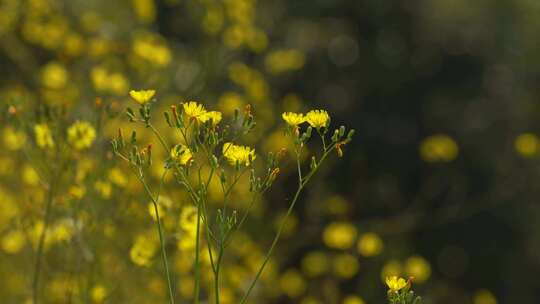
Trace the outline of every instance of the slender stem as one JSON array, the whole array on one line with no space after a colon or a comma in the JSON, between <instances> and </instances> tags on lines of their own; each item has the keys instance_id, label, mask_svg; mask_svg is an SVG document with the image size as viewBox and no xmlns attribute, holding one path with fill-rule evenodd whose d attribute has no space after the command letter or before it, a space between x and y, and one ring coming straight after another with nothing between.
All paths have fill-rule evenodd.
<instances>
[{"instance_id":1,"label":"slender stem","mask_svg":"<svg viewBox=\"0 0 540 304\"><path fill-rule=\"evenodd\" d=\"M303 188L303 185L300 185L296 192L294 197L289 207L285 217L282 221L270 247L255 277L252 281L246 293L241 300L240 304L246 303L247 299L256 283L261 275L266 265L269 260L271 255L273 252L274 248L278 241L281 235L283 229L285 225L287 219L292 212L300 194Z\"/></svg>"},{"instance_id":2,"label":"slender stem","mask_svg":"<svg viewBox=\"0 0 540 304\"><path fill-rule=\"evenodd\" d=\"M219 296L219 280L220 268L223 255L224 251L223 244L220 244L220 251L218 257L216 266L216 270L214 273L214 280L215 298L216 302L214 303L218 304L220 303Z\"/></svg>"},{"instance_id":3,"label":"slender stem","mask_svg":"<svg viewBox=\"0 0 540 304\"><path fill-rule=\"evenodd\" d=\"M36 258L34 270L32 289L33 299L33 304L38 304L39 281L41 269L41 264L47 230L50 222L52 205L54 197L55 186L55 181L53 181L49 186L47 200L43 217L43 227L40 235L36 254Z\"/></svg>"},{"instance_id":4,"label":"slender stem","mask_svg":"<svg viewBox=\"0 0 540 304\"><path fill-rule=\"evenodd\" d=\"M196 232L195 265L195 304L199 304L200 282L200 267L199 254L200 242L199 238L200 230L201 205L201 204L200 200L197 203L197 219Z\"/></svg>"},{"instance_id":5,"label":"slender stem","mask_svg":"<svg viewBox=\"0 0 540 304\"><path fill-rule=\"evenodd\" d=\"M335 145L331 145L328 149L325 149L323 154L316 167L314 168L304 177L299 173L299 185L297 190L290 205L284 218L281 223L270 247L255 277L252 281L246 293L241 300L240 304L244 304L249 296L256 283L260 277L273 252L275 246L279 240L280 236L288 218L291 214L298 199L300 194L305 186L318 169L320 165L326 158L329 154L335 147ZM299 165L299 161L297 157L297 162Z\"/></svg>"},{"instance_id":6,"label":"slender stem","mask_svg":"<svg viewBox=\"0 0 540 304\"><path fill-rule=\"evenodd\" d=\"M142 175L138 175L140 180L144 187L147 193L150 197L153 204L156 215L158 232L161 248L161 253L163 265L165 269L168 288L169 294L169 303L174 304L174 296L167 258L164 238L162 229L161 220L159 213L158 202L160 193L158 192L157 198L155 198L144 179ZM160 184L160 190L163 183L164 178L167 172L166 169L162 176Z\"/></svg>"}]
</instances>

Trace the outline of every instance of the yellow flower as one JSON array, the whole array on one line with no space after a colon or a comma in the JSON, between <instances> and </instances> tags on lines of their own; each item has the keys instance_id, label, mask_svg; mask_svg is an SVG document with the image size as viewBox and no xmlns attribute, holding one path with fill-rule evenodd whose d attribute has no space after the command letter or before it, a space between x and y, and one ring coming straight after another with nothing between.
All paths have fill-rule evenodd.
<instances>
[{"instance_id":1,"label":"yellow flower","mask_svg":"<svg viewBox=\"0 0 540 304\"><path fill-rule=\"evenodd\" d=\"M10 127L6 127L3 131L3 141L6 148L13 151L21 149L24 145L26 141L26 137L25 133L21 131L17 131L14 129Z\"/></svg>"},{"instance_id":2,"label":"yellow flower","mask_svg":"<svg viewBox=\"0 0 540 304\"><path fill-rule=\"evenodd\" d=\"M357 230L355 226L347 222L334 222L325 227L323 234L323 240L326 245L331 248L344 250L352 247L356 239L357 235Z\"/></svg>"},{"instance_id":3,"label":"yellow flower","mask_svg":"<svg viewBox=\"0 0 540 304\"><path fill-rule=\"evenodd\" d=\"M299 113L288 112L284 112L282 115L282 117L288 125L293 126L293 127L303 123L306 121L306 117L303 114Z\"/></svg>"},{"instance_id":4,"label":"yellow flower","mask_svg":"<svg viewBox=\"0 0 540 304\"><path fill-rule=\"evenodd\" d=\"M91 292L91 296L92 300L96 303L102 303L105 299L107 295L107 290L103 285L99 284L92 287Z\"/></svg>"},{"instance_id":5,"label":"yellow flower","mask_svg":"<svg viewBox=\"0 0 540 304\"><path fill-rule=\"evenodd\" d=\"M422 141L420 148L420 154L423 160L427 162L449 162L453 160L458 156L459 152L459 148L454 140L450 137L446 135L442 134L437 135L429 136Z\"/></svg>"},{"instance_id":6,"label":"yellow flower","mask_svg":"<svg viewBox=\"0 0 540 304\"><path fill-rule=\"evenodd\" d=\"M222 120L222 113L217 111L210 111L205 113L199 117L199 120L204 123L210 120L212 121L212 125L215 126Z\"/></svg>"},{"instance_id":7,"label":"yellow flower","mask_svg":"<svg viewBox=\"0 0 540 304\"><path fill-rule=\"evenodd\" d=\"M78 150L82 150L90 147L94 141L96 137L96 132L94 128L90 123L83 121L77 121L68 128L67 133L68 137L68 141L74 148Z\"/></svg>"},{"instance_id":8,"label":"yellow flower","mask_svg":"<svg viewBox=\"0 0 540 304\"><path fill-rule=\"evenodd\" d=\"M184 113L189 117L193 119L195 119L202 122L202 121L201 117L205 115L207 113L203 105L196 103L198 102L191 101L183 104Z\"/></svg>"},{"instance_id":9,"label":"yellow flower","mask_svg":"<svg viewBox=\"0 0 540 304\"><path fill-rule=\"evenodd\" d=\"M379 236L374 233L370 232L362 235L359 240L357 244L357 249L360 254L366 257L371 257L380 254L383 248L383 242Z\"/></svg>"},{"instance_id":10,"label":"yellow flower","mask_svg":"<svg viewBox=\"0 0 540 304\"><path fill-rule=\"evenodd\" d=\"M330 118L328 114L325 110L311 110L313 111L309 111L306 115L306 121L313 127L317 129L319 129L323 127L327 127L330 121Z\"/></svg>"},{"instance_id":11,"label":"yellow flower","mask_svg":"<svg viewBox=\"0 0 540 304\"><path fill-rule=\"evenodd\" d=\"M193 159L193 155L188 147L182 144L179 144L174 146L171 150L170 155L172 159L182 165L184 165L189 164L192 159Z\"/></svg>"},{"instance_id":12,"label":"yellow flower","mask_svg":"<svg viewBox=\"0 0 540 304\"><path fill-rule=\"evenodd\" d=\"M223 154L228 161L233 165L237 164L249 166L256 157L255 150L250 148L251 147L235 145L229 142L228 142L223 145Z\"/></svg>"},{"instance_id":13,"label":"yellow flower","mask_svg":"<svg viewBox=\"0 0 540 304\"><path fill-rule=\"evenodd\" d=\"M129 93L132 98L137 102L142 105L148 103L155 94L155 90L140 90L136 91L132 89Z\"/></svg>"},{"instance_id":14,"label":"yellow flower","mask_svg":"<svg viewBox=\"0 0 540 304\"><path fill-rule=\"evenodd\" d=\"M67 84L68 78L68 72L62 64L55 62L50 62L42 68L41 75L41 81L44 86L51 89L62 89Z\"/></svg>"},{"instance_id":15,"label":"yellow flower","mask_svg":"<svg viewBox=\"0 0 540 304\"><path fill-rule=\"evenodd\" d=\"M36 124L34 127L35 138L37 146L44 149L51 148L55 147L54 146L54 142L53 140L51 131L47 125L43 123L39 124Z\"/></svg>"},{"instance_id":16,"label":"yellow flower","mask_svg":"<svg viewBox=\"0 0 540 304\"><path fill-rule=\"evenodd\" d=\"M390 290L394 292L397 292L408 285L407 281L406 280L402 278L398 278L397 276L393 276L389 277L386 277L386 283Z\"/></svg>"},{"instance_id":17,"label":"yellow flower","mask_svg":"<svg viewBox=\"0 0 540 304\"><path fill-rule=\"evenodd\" d=\"M473 297L473 304L497 304L497 300L496 298L491 291L485 289L481 289L476 292Z\"/></svg>"},{"instance_id":18,"label":"yellow flower","mask_svg":"<svg viewBox=\"0 0 540 304\"><path fill-rule=\"evenodd\" d=\"M421 283L426 281L430 277L431 273L431 267L428 261L422 257L418 256L412 256L406 260L405 265L405 271L408 276L414 277L415 283Z\"/></svg>"},{"instance_id":19,"label":"yellow flower","mask_svg":"<svg viewBox=\"0 0 540 304\"><path fill-rule=\"evenodd\" d=\"M530 133L526 133L519 135L516 139L514 143L515 150L523 157L533 157L539 153L540 149L540 141L538 137L534 134Z\"/></svg>"},{"instance_id":20,"label":"yellow flower","mask_svg":"<svg viewBox=\"0 0 540 304\"><path fill-rule=\"evenodd\" d=\"M136 237L135 241L130 250L130 258L133 263L139 266L149 266L152 260L152 258L157 250L157 246L156 241L152 238L145 235L140 235Z\"/></svg>"}]
</instances>

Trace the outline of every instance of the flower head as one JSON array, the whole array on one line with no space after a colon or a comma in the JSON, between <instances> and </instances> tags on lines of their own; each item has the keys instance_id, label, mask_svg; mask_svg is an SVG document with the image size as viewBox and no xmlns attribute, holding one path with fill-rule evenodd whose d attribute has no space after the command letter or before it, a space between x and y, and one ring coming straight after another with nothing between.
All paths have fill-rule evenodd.
<instances>
[{"instance_id":1,"label":"flower head","mask_svg":"<svg viewBox=\"0 0 540 304\"><path fill-rule=\"evenodd\" d=\"M325 110L311 110L313 111L309 111L306 115L306 121L313 127L317 129L319 129L323 127L327 127L330 121L330 118L328 114Z\"/></svg>"},{"instance_id":2,"label":"flower head","mask_svg":"<svg viewBox=\"0 0 540 304\"><path fill-rule=\"evenodd\" d=\"M303 123L306 121L306 117L301 113L285 112L283 114L282 112L282 117L287 124L294 127L294 126L298 126L298 125Z\"/></svg>"},{"instance_id":3,"label":"flower head","mask_svg":"<svg viewBox=\"0 0 540 304\"><path fill-rule=\"evenodd\" d=\"M38 147L45 149L54 147L54 142L52 136L51 130L50 129L46 124L42 123L40 124L36 124L34 127L34 131L36 143Z\"/></svg>"},{"instance_id":4,"label":"flower head","mask_svg":"<svg viewBox=\"0 0 540 304\"><path fill-rule=\"evenodd\" d=\"M250 148L251 147L235 145L229 142L228 142L223 145L223 154L230 163L234 165L238 163L241 165L249 166L256 157L255 150Z\"/></svg>"},{"instance_id":5,"label":"flower head","mask_svg":"<svg viewBox=\"0 0 540 304\"><path fill-rule=\"evenodd\" d=\"M192 153L188 147L182 144L179 144L174 146L171 150L170 155L172 159L182 165L186 165L190 163L193 158L193 157Z\"/></svg>"},{"instance_id":6,"label":"flower head","mask_svg":"<svg viewBox=\"0 0 540 304\"><path fill-rule=\"evenodd\" d=\"M198 103L193 101L189 101L189 102L183 104L184 113L189 117L192 119L196 119L198 121L203 122L202 117L207 113L203 105L199 104Z\"/></svg>"},{"instance_id":7,"label":"flower head","mask_svg":"<svg viewBox=\"0 0 540 304\"><path fill-rule=\"evenodd\" d=\"M217 111L210 111L205 113L199 117L199 120L204 123L208 121L209 120L211 120L212 124L212 126L216 126L222 119L222 113Z\"/></svg>"},{"instance_id":8,"label":"flower head","mask_svg":"<svg viewBox=\"0 0 540 304\"><path fill-rule=\"evenodd\" d=\"M408 282L404 279L400 277L399 278L396 276L389 276L391 277L386 277L386 283L390 290L390 291L395 292L397 292L402 289L408 285Z\"/></svg>"},{"instance_id":9,"label":"flower head","mask_svg":"<svg viewBox=\"0 0 540 304\"><path fill-rule=\"evenodd\" d=\"M137 102L142 105L148 103L155 94L155 90L140 90L136 91L132 89L129 93L132 98Z\"/></svg>"},{"instance_id":10,"label":"flower head","mask_svg":"<svg viewBox=\"0 0 540 304\"><path fill-rule=\"evenodd\" d=\"M74 148L78 150L82 150L90 147L94 141L96 137L96 132L94 128L90 123L83 121L77 121L68 128L67 133L68 137L68 141Z\"/></svg>"}]
</instances>

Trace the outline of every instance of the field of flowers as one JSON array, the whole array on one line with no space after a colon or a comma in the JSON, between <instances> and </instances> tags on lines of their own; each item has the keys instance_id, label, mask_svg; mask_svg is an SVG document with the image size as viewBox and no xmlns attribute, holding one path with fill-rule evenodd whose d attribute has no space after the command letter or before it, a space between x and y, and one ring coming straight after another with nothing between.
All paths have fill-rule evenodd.
<instances>
[{"instance_id":1,"label":"field of flowers","mask_svg":"<svg viewBox=\"0 0 540 304\"><path fill-rule=\"evenodd\" d=\"M538 303L540 284L534 275L540 268L539 188L534 185L540 174L539 42L540 4L531 0L506 1L428 0L409 1L347 0L0 0L0 283L0 303L152 303L447 304Z\"/></svg>"}]
</instances>

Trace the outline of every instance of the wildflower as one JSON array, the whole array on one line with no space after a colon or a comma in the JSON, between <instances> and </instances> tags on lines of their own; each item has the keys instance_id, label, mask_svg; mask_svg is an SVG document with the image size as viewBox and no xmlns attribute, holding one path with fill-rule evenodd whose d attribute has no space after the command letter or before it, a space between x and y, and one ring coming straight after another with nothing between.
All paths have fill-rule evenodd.
<instances>
[{"instance_id":1,"label":"wildflower","mask_svg":"<svg viewBox=\"0 0 540 304\"><path fill-rule=\"evenodd\" d=\"M50 62L42 68L41 75L41 81L44 86L51 89L59 89L63 88L67 84L68 78L68 72L62 64L55 62Z\"/></svg>"},{"instance_id":2,"label":"wildflower","mask_svg":"<svg viewBox=\"0 0 540 304\"><path fill-rule=\"evenodd\" d=\"M10 127L6 127L3 131L3 141L6 148L13 151L21 149L24 145L26 141L26 137L25 133L21 131L17 131Z\"/></svg>"},{"instance_id":3,"label":"wildflower","mask_svg":"<svg viewBox=\"0 0 540 304\"><path fill-rule=\"evenodd\" d=\"M361 298L357 296L353 295L348 295L350 296L345 297L342 304L365 304L365 301Z\"/></svg>"},{"instance_id":4,"label":"wildflower","mask_svg":"<svg viewBox=\"0 0 540 304\"><path fill-rule=\"evenodd\" d=\"M533 157L537 155L540 150L540 141L538 137L534 134L530 133L525 133L518 136L515 141L514 145L515 149L521 156L526 157Z\"/></svg>"},{"instance_id":5,"label":"wildflower","mask_svg":"<svg viewBox=\"0 0 540 304\"><path fill-rule=\"evenodd\" d=\"M157 245L155 240L144 235L137 236L133 245L130 250L130 258L133 263L139 266L149 266L151 262L152 258L157 250Z\"/></svg>"},{"instance_id":6,"label":"wildflower","mask_svg":"<svg viewBox=\"0 0 540 304\"><path fill-rule=\"evenodd\" d=\"M333 261L333 270L336 275L341 278L347 279L351 278L357 274L359 270L359 263L356 257L350 254L347 253L343 254L339 254L334 257Z\"/></svg>"},{"instance_id":7,"label":"wildflower","mask_svg":"<svg viewBox=\"0 0 540 304\"><path fill-rule=\"evenodd\" d=\"M455 141L450 137L446 135L440 134L427 137L421 144L420 149L420 154L422 159L428 162L449 162L455 159L458 155L459 149Z\"/></svg>"},{"instance_id":8,"label":"wildflower","mask_svg":"<svg viewBox=\"0 0 540 304\"><path fill-rule=\"evenodd\" d=\"M323 240L326 245L331 248L340 249L344 250L350 248L354 243L357 236L357 230L355 226L349 223L345 222L335 222L330 224L324 229L323 234Z\"/></svg>"},{"instance_id":9,"label":"wildflower","mask_svg":"<svg viewBox=\"0 0 540 304\"><path fill-rule=\"evenodd\" d=\"M328 262L329 260L325 253L318 251L308 253L302 260L301 263L302 267L302 271L309 277L315 277L323 274L328 271L329 266Z\"/></svg>"},{"instance_id":10,"label":"wildflower","mask_svg":"<svg viewBox=\"0 0 540 304\"><path fill-rule=\"evenodd\" d=\"M392 276L390 277L386 277L386 283L390 290L390 291L395 292L397 292L402 289L408 285L408 282L404 279L400 277L399 278L396 276Z\"/></svg>"},{"instance_id":11,"label":"wildflower","mask_svg":"<svg viewBox=\"0 0 540 304\"><path fill-rule=\"evenodd\" d=\"M306 117L303 114L299 113L288 112L284 112L282 115L282 117L288 125L292 126L293 127L297 126L300 124L304 123L306 121Z\"/></svg>"},{"instance_id":12,"label":"wildflower","mask_svg":"<svg viewBox=\"0 0 540 304\"><path fill-rule=\"evenodd\" d=\"M483 289L476 291L473 297L473 304L497 304L497 300L496 298L491 291L484 289Z\"/></svg>"},{"instance_id":13,"label":"wildflower","mask_svg":"<svg viewBox=\"0 0 540 304\"><path fill-rule=\"evenodd\" d=\"M287 295L292 298L298 297L304 293L307 288L307 285L305 280L302 276L297 270L293 269L289 269L283 273L279 280L279 285L282 291Z\"/></svg>"},{"instance_id":14,"label":"wildflower","mask_svg":"<svg viewBox=\"0 0 540 304\"><path fill-rule=\"evenodd\" d=\"M415 278L415 282L421 283L425 281L430 278L431 272L431 267L428 261L422 257L418 256L412 256L406 260L405 265L405 270L406 274Z\"/></svg>"},{"instance_id":15,"label":"wildflower","mask_svg":"<svg viewBox=\"0 0 540 304\"><path fill-rule=\"evenodd\" d=\"M328 114L325 110L311 110L313 111L309 111L306 115L306 121L313 127L317 129L319 129L323 127L327 127L330 121L330 118Z\"/></svg>"},{"instance_id":16,"label":"wildflower","mask_svg":"<svg viewBox=\"0 0 540 304\"><path fill-rule=\"evenodd\" d=\"M83 121L77 121L72 125L68 128L67 133L68 137L68 141L74 148L78 150L82 150L90 147L94 141L96 137L96 132L94 128L90 123Z\"/></svg>"},{"instance_id":17,"label":"wildflower","mask_svg":"<svg viewBox=\"0 0 540 304\"><path fill-rule=\"evenodd\" d=\"M374 233L370 232L362 235L359 240L357 244L357 249L360 254L366 257L371 257L380 254L383 248L383 242L379 236Z\"/></svg>"},{"instance_id":18,"label":"wildflower","mask_svg":"<svg viewBox=\"0 0 540 304\"><path fill-rule=\"evenodd\" d=\"M199 117L199 120L204 123L208 121L209 120L211 120L213 126L215 127L222 119L222 113L217 111L210 111L205 113Z\"/></svg>"},{"instance_id":19,"label":"wildflower","mask_svg":"<svg viewBox=\"0 0 540 304\"><path fill-rule=\"evenodd\" d=\"M24 233L21 232L17 230L15 230L10 232L3 236L3 237L0 241L0 245L3 251L10 254L15 254L19 252L25 244L26 241Z\"/></svg>"},{"instance_id":20,"label":"wildflower","mask_svg":"<svg viewBox=\"0 0 540 304\"><path fill-rule=\"evenodd\" d=\"M132 98L137 102L142 105L148 103L155 94L155 90L140 90L136 91L132 89L129 93Z\"/></svg>"},{"instance_id":21,"label":"wildflower","mask_svg":"<svg viewBox=\"0 0 540 304\"><path fill-rule=\"evenodd\" d=\"M242 165L249 166L256 157L255 150L250 148L251 147L235 145L229 142L228 142L223 145L223 154L230 163L234 165L237 163Z\"/></svg>"},{"instance_id":22,"label":"wildflower","mask_svg":"<svg viewBox=\"0 0 540 304\"><path fill-rule=\"evenodd\" d=\"M189 164L193 157L191 150L186 146L182 144L177 144L179 145L176 145L171 149L170 156L173 160L181 165L185 165Z\"/></svg>"},{"instance_id":23,"label":"wildflower","mask_svg":"<svg viewBox=\"0 0 540 304\"><path fill-rule=\"evenodd\" d=\"M99 284L92 287L91 292L91 296L92 300L96 303L102 303L105 299L107 295L107 289L102 285Z\"/></svg>"},{"instance_id":24,"label":"wildflower","mask_svg":"<svg viewBox=\"0 0 540 304\"><path fill-rule=\"evenodd\" d=\"M203 105L196 103L198 102L191 101L190 102L184 103L183 106L184 112L186 115L192 119L195 119L202 122L201 117L206 114L206 111Z\"/></svg>"},{"instance_id":25,"label":"wildflower","mask_svg":"<svg viewBox=\"0 0 540 304\"><path fill-rule=\"evenodd\" d=\"M45 149L54 147L54 142L53 140L51 131L47 125L43 123L39 124L34 125L34 131L36 143L38 147Z\"/></svg>"}]
</instances>

